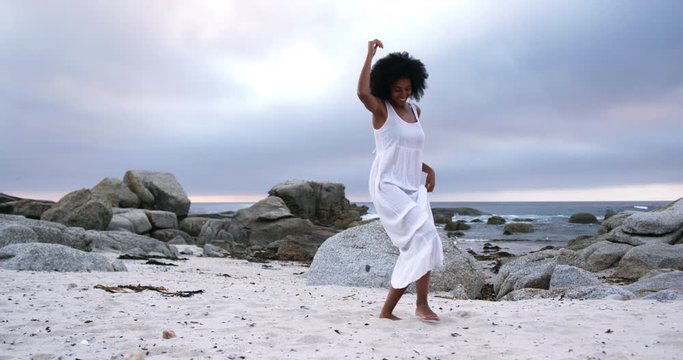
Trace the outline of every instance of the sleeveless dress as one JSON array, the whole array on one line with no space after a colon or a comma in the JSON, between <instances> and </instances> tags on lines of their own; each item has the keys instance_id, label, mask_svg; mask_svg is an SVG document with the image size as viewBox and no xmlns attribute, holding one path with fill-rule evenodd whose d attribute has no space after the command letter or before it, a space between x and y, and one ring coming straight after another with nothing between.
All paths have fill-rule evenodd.
<instances>
[{"instance_id":1,"label":"sleeveless dress","mask_svg":"<svg viewBox=\"0 0 683 360\"><path fill-rule=\"evenodd\" d=\"M385 101L388 117L381 129L374 129L374 133L376 149L369 180L369 190L372 201L382 224L392 242L399 250L399 256L394 268L391 279L391 286L397 289L404 288L438 266L443 266L443 253L441 241L434 224L426 188L421 182L422 174L424 134L414 106L409 104L418 122L409 123L400 118L390 103Z\"/></svg>"}]
</instances>

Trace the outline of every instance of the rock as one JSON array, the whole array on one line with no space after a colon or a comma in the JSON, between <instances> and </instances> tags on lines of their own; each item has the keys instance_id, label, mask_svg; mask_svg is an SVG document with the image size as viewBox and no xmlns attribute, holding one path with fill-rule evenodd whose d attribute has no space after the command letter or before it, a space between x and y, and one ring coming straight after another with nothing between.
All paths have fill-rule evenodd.
<instances>
[{"instance_id":1,"label":"rock","mask_svg":"<svg viewBox=\"0 0 683 360\"><path fill-rule=\"evenodd\" d=\"M455 214L455 212L451 210L445 209L437 209L433 208L431 209L432 211L433 217L435 224L445 224L451 221Z\"/></svg>"},{"instance_id":2,"label":"rock","mask_svg":"<svg viewBox=\"0 0 683 360\"><path fill-rule=\"evenodd\" d=\"M165 339L169 339L174 338L176 337L176 333L172 330L168 329L162 332L162 338Z\"/></svg>"},{"instance_id":3,"label":"rock","mask_svg":"<svg viewBox=\"0 0 683 360\"><path fill-rule=\"evenodd\" d=\"M230 232L230 226L232 222L232 219L208 219L204 224L197 238L197 244L202 245L210 242L213 240L223 240L234 241L234 237Z\"/></svg>"},{"instance_id":4,"label":"rock","mask_svg":"<svg viewBox=\"0 0 683 360\"><path fill-rule=\"evenodd\" d=\"M176 236L176 237L166 242L170 245L189 245L189 244L184 238L180 236Z\"/></svg>"},{"instance_id":5,"label":"rock","mask_svg":"<svg viewBox=\"0 0 683 360\"><path fill-rule=\"evenodd\" d=\"M171 240L175 239L180 238L184 244L194 244L195 242L194 238L181 230L175 229L161 229L155 230L149 235L154 238L161 241L165 242L170 243Z\"/></svg>"},{"instance_id":6,"label":"rock","mask_svg":"<svg viewBox=\"0 0 683 360\"><path fill-rule=\"evenodd\" d=\"M454 222L450 221L445 225L444 229L447 231L454 231L467 230L471 228L471 226L466 223L466 222L462 220L459 220Z\"/></svg>"},{"instance_id":7,"label":"rock","mask_svg":"<svg viewBox=\"0 0 683 360\"><path fill-rule=\"evenodd\" d=\"M298 217L311 220L315 224L326 226L333 226L336 220L352 218L347 223L361 220L360 216L364 214L367 208L362 209L351 204L345 196L345 188L343 184L335 183L322 183L310 181L294 180L289 180L276 185L268 192L269 195L278 197L282 199L291 213Z\"/></svg>"},{"instance_id":8,"label":"rock","mask_svg":"<svg viewBox=\"0 0 683 360\"><path fill-rule=\"evenodd\" d=\"M318 250L307 274L307 284L312 285L332 285L374 287L386 288L390 286L390 280L392 271L398 256L398 249L394 247L379 221L374 221L342 232L326 240ZM438 291L455 292L470 299L474 299L479 295L484 283L484 274L470 255L457 249L450 240L442 239L444 254L444 268L434 270L431 276L430 291Z\"/></svg>"},{"instance_id":9,"label":"rock","mask_svg":"<svg viewBox=\"0 0 683 360\"><path fill-rule=\"evenodd\" d=\"M203 248L203 255L206 257L220 257L218 258L226 257L230 254L225 250L217 246L215 246L211 244L205 244Z\"/></svg>"},{"instance_id":10,"label":"rock","mask_svg":"<svg viewBox=\"0 0 683 360\"><path fill-rule=\"evenodd\" d=\"M201 217L187 217L179 222L178 228L188 234L195 237L199 236L202 228L207 221L209 221L209 218Z\"/></svg>"},{"instance_id":11,"label":"rock","mask_svg":"<svg viewBox=\"0 0 683 360\"><path fill-rule=\"evenodd\" d=\"M101 198L107 199L110 203L112 207L125 208L138 208L140 204L140 200L136 194L124 183L120 180L115 178L105 178L90 190L94 195Z\"/></svg>"},{"instance_id":12,"label":"rock","mask_svg":"<svg viewBox=\"0 0 683 360\"><path fill-rule=\"evenodd\" d=\"M178 222L176 214L172 212L156 210L146 210L145 213L149 221L154 229L178 229Z\"/></svg>"},{"instance_id":13,"label":"rock","mask_svg":"<svg viewBox=\"0 0 683 360\"><path fill-rule=\"evenodd\" d=\"M124 181L129 188L136 194L141 201L141 206L147 209L169 211L174 213L179 217L185 217L188 213L190 206L190 201L183 189L173 174L164 172L144 171L138 171L128 170L124 177Z\"/></svg>"},{"instance_id":14,"label":"rock","mask_svg":"<svg viewBox=\"0 0 683 360\"><path fill-rule=\"evenodd\" d=\"M607 241L602 241L595 243L578 252L579 256L586 262L586 269L595 272L607 269L617 264L626 253L634 247L627 244L615 243Z\"/></svg>"},{"instance_id":15,"label":"rock","mask_svg":"<svg viewBox=\"0 0 683 360\"><path fill-rule=\"evenodd\" d=\"M51 208L42 214L41 220L43 220L61 223L67 226L80 227L85 229L100 230L106 229L113 215L111 207L107 201L93 195L89 189L82 189L70 193L66 195L61 199Z\"/></svg>"},{"instance_id":16,"label":"rock","mask_svg":"<svg viewBox=\"0 0 683 360\"><path fill-rule=\"evenodd\" d=\"M487 223L487 224L492 225L499 225L507 223L505 222L507 221L503 218L499 216L492 216L488 218Z\"/></svg>"},{"instance_id":17,"label":"rock","mask_svg":"<svg viewBox=\"0 0 683 360\"><path fill-rule=\"evenodd\" d=\"M683 291L683 271L672 271L663 273L644 279L638 281L625 287L626 289L642 296L665 290L672 290Z\"/></svg>"},{"instance_id":18,"label":"rock","mask_svg":"<svg viewBox=\"0 0 683 360\"><path fill-rule=\"evenodd\" d=\"M19 215L24 216L27 218L36 219L40 219L43 213L44 213L56 204L52 201L37 200L23 199L12 203L13 207L13 215Z\"/></svg>"},{"instance_id":19,"label":"rock","mask_svg":"<svg viewBox=\"0 0 683 360\"><path fill-rule=\"evenodd\" d=\"M573 266L565 265L556 265L550 279L549 289L552 290L556 288L567 287L594 286L599 286L603 284L601 282L593 273Z\"/></svg>"},{"instance_id":20,"label":"rock","mask_svg":"<svg viewBox=\"0 0 683 360\"><path fill-rule=\"evenodd\" d=\"M121 231L127 231L139 234L144 234L148 232L152 229L152 225L149 220L144 210L138 209L131 209L113 208L113 216L107 230L114 231L120 230Z\"/></svg>"},{"instance_id":21,"label":"rock","mask_svg":"<svg viewBox=\"0 0 683 360\"><path fill-rule=\"evenodd\" d=\"M664 234L659 236L647 235L637 235L628 233L623 230L624 226L620 226L606 234L604 239L609 241L628 244L634 246L638 246L650 243L676 244L683 241L683 228L671 233Z\"/></svg>"},{"instance_id":22,"label":"rock","mask_svg":"<svg viewBox=\"0 0 683 360\"><path fill-rule=\"evenodd\" d=\"M658 236L675 232L683 228L683 199L680 199L662 208L649 212L637 212L625 219L622 226L622 230L626 233L635 235Z\"/></svg>"},{"instance_id":23,"label":"rock","mask_svg":"<svg viewBox=\"0 0 683 360\"><path fill-rule=\"evenodd\" d=\"M17 197L2 193L0 193L0 204L10 202L14 202L22 199L18 197Z\"/></svg>"},{"instance_id":24,"label":"rock","mask_svg":"<svg viewBox=\"0 0 683 360\"><path fill-rule=\"evenodd\" d=\"M580 213L575 213L571 215L568 221L569 223L590 224L596 224L600 222L597 219L594 214L583 212L578 212Z\"/></svg>"},{"instance_id":25,"label":"rock","mask_svg":"<svg viewBox=\"0 0 683 360\"><path fill-rule=\"evenodd\" d=\"M683 292L679 290L662 290L642 297L641 299L644 300L667 301L678 301L683 300Z\"/></svg>"},{"instance_id":26,"label":"rock","mask_svg":"<svg viewBox=\"0 0 683 360\"><path fill-rule=\"evenodd\" d=\"M89 231L84 234L92 243L93 248L97 249L124 253L133 248L140 248L146 254L156 253L168 258L175 259L178 257L178 250L173 246L169 246L168 244L152 238L124 231L111 231L103 232Z\"/></svg>"},{"instance_id":27,"label":"rock","mask_svg":"<svg viewBox=\"0 0 683 360\"><path fill-rule=\"evenodd\" d=\"M114 271L121 270L122 263L117 264L116 267L101 255L85 252L65 246L57 244L33 243L26 243L22 244L10 244L0 249L0 267L13 270L50 271L77 272L75 271Z\"/></svg>"},{"instance_id":28,"label":"rock","mask_svg":"<svg viewBox=\"0 0 683 360\"><path fill-rule=\"evenodd\" d=\"M526 223L509 223L505 225L504 230L504 234L509 235L509 234L520 233L530 233L534 231L534 227L532 224Z\"/></svg>"},{"instance_id":29,"label":"rock","mask_svg":"<svg viewBox=\"0 0 683 360\"><path fill-rule=\"evenodd\" d=\"M613 210L609 209L607 209L603 217L603 221L608 219L617 214L618 213Z\"/></svg>"},{"instance_id":30,"label":"rock","mask_svg":"<svg viewBox=\"0 0 683 360\"><path fill-rule=\"evenodd\" d=\"M591 300L599 300L603 299L616 300L627 300L634 299L636 296L632 292L618 286L602 285L597 285L595 286L587 286L571 288L567 289L564 293L564 298L570 299Z\"/></svg>"},{"instance_id":31,"label":"rock","mask_svg":"<svg viewBox=\"0 0 683 360\"><path fill-rule=\"evenodd\" d=\"M622 225L625 219L632 215L632 214L636 212L630 211L624 211L626 212L621 212L610 217L605 219L602 223L598 231L598 235L608 233L614 229Z\"/></svg>"},{"instance_id":32,"label":"rock","mask_svg":"<svg viewBox=\"0 0 683 360\"><path fill-rule=\"evenodd\" d=\"M598 300L602 299L619 300L626 300L636 298L633 293L617 286L595 285L597 286L584 286L576 287L556 288L552 290L537 289L531 288L523 288L511 292L498 300L513 301L554 298L561 299L588 300Z\"/></svg>"},{"instance_id":33,"label":"rock","mask_svg":"<svg viewBox=\"0 0 683 360\"><path fill-rule=\"evenodd\" d=\"M0 223L0 248L10 244L19 243L24 243L39 242L39 238L37 234L29 227L24 225L12 223Z\"/></svg>"},{"instance_id":34,"label":"rock","mask_svg":"<svg viewBox=\"0 0 683 360\"><path fill-rule=\"evenodd\" d=\"M602 241L606 240L597 236L579 236L576 238L568 241L566 248L572 250L577 251L585 248L596 243Z\"/></svg>"},{"instance_id":35,"label":"rock","mask_svg":"<svg viewBox=\"0 0 683 360\"><path fill-rule=\"evenodd\" d=\"M651 243L634 247L625 254L619 262L615 275L627 279L638 279L653 269L668 269L683 270L683 244L675 245L671 245L659 243Z\"/></svg>"},{"instance_id":36,"label":"rock","mask_svg":"<svg viewBox=\"0 0 683 360\"><path fill-rule=\"evenodd\" d=\"M36 242L65 245L79 250L88 251L92 249L90 240L79 236L80 232L86 231L80 228L67 227L61 224L47 221L28 219L22 216L10 215L0 215L0 229L6 226L21 225L30 228L37 236ZM4 242L0 236L0 244L4 243L27 242L33 237L20 236L14 232L8 232ZM17 241L12 241L14 236L18 236Z\"/></svg>"},{"instance_id":37,"label":"rock","mask_svg":"<svg viewBox=\"0 0 683 360\"><path fill-rule=\"evenodd\" d=\"M493 283L494 291L499 299L511 291L523 288L534 288L549 289L550 280L554 270L557 265L570 265L574 266L581 265L581 261L575 252L567 249L562 249L558 250L547 250L531 253L512 260L505 263L501 266Z\"/></svg>"}]
</instances>

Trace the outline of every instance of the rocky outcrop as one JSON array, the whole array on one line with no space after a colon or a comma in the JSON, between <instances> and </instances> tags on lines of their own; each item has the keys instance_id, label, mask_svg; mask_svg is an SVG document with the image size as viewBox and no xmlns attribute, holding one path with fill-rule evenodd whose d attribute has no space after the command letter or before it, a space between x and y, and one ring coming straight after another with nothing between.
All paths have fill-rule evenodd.
<instances>
[{"instance_id":1,"label":"rocky outcrop","mask_svg":"<svg viewBox=\"0 0 683 360\"><path fill-rule=\"evenodd\" d=\"M233 217L224 219L210 219L205 222L197 239L199 246L208 243L224 248L234 257L310 261L320 245L326 239L337 232L332 229L313 224L310 220L296 217L292 214L283 200L276 196L270 196L247 208L237 211ZM296 249L298 254L293 254Z\"/></svg>"},{"instance_id":2,"label":"rocky outcrop","mask_svg":"<svg viewBox=\"0 0 683 360\"><path fill-rule=\"evenodd\" d=\"M343 184L335 183L321 183L312 181L294 180L289 180L276 185L267 193L271 196L276 196L282 199L288 208L294 216L307 219L318 225L329 226L334 226L336 222L340 224L347 224L352 221L361 221L360 216L367 212L367 207L359 207L351 204L345 196L345 188Z\"/></svg>"},{"instance_id":3,"label":"rocky outcrop","mask_svg":"<svg viewBox=\"0 0 683 360\"><path fill-rule=\"evenodd\" d=\"M628 299L637 297L662 300L683 299L683 252L683 198L651 212L630 212L617 214L604 221L599 235L591 238L582 238L570 242L568 249L542 251L520 257L503 264L493 285L498 299L514 299L562 296L566 298L580 298L584 299L599 298ZM613 279L636 283L623 287L604 283ZM553 285L553 278L561 275L564 280ZM658 285L652 285L647 279L654 279ZM562 267L569 264L574 267Z\"/></svg>"},{"instance_id":4,"label":"rocky outcrop","mask_svg":"<svg viewBox=\"0 0 683 360\"><path fill-rule=\"evenodd\" d=\"M390 286L390 279L398 254L398 250L391 241L378 220L373 222L346 230L326 240L317 252L307 275L307 284L312 285L336 285L386 288ZM430 290L449 292L455 296L466 299L474 299L479 295L484 283L484 274L478 267L475 260L468 254L457 249L452 242L446 239L442 239L444 254L444 268L434 270L431 275Z\"/></svg>"},{"instance_id":5,"label":"rocky outcrop","mask_svg":"<svg viewBox=\"0 0 683 360\"><path fill-rule=\"evenodd\" d=\"M76 227L81 227L85 229L100 230L106 230L113 215L111 206L108 201L96 196L88 189L82 189L67 194L41 216L42 220L61 223L67 226Z\"/></svg>"},{"instance_id":6,"label":"rocky outcrop","mask_svg":"<svg viewBox=\"0 0 683 360\"><path fill-rule=\"evenodd\" d=\"M127 185L120 180L115 178L105 178L90 190L94 195L108 200L112 207L127 208L137 208L140 204L140 200L135 193L133 193Z\"/></svg>"},{"instance_id":7,"label":"rocky outcrop","mask_svg":"<svg viewBox=\"0 0 683 360\"><path fill-rule=\"evenodd\" d=\"M0 249L0 267L13 270L48 271L60 271L64 272L87 271L126 271L126 267L119 261L111 262L101 255L85 252L65 246L57 244L33 243L24 243L22 244L14 244L8 245Z\"/></svg>"},{"instance_id":8,"label":"rocky outcrop","mask_svg":"<svg viewBox=\"0 0 683 360\"><path fill-rule=\"evenodd\" d=\"M161 210L173 212L179 217L185 217L188 213L190 206L190 201L183 189L173 174L164 172L146 171L136 171L130 170L125 173L124 182L128 187L140 200L142 208L153 210Z\"/></svg>"}]
</instances>

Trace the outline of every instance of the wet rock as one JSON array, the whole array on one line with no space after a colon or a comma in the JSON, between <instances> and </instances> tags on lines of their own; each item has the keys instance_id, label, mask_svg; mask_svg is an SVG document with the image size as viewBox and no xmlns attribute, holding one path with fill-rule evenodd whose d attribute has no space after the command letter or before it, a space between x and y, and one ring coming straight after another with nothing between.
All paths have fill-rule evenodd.
<instances>
[{"instance_id":1,"label":"wet rock","mask_svg":"<svg viewBox=\"0 0 683 360\"><path fill-rule=\"evenodd\" d=\"M596 216L590 213L582 212L578 212L580 213L575 213L571 215L568 221L569 223L588 224L595 224L599 223L599 222L596 217Z\"/></svg>"},{"instance_id":2,"label":"wet rock","mask_svg":"<svg viewBox=\"0 0 683 360\"><path fill-rule=\"evenodd\" d=\"M487 224L492 225L499 225L507 223L505 222L507 221L503 218L499 216L492 216L488 218L487 223Z\"/></svg>"}]
</instances>

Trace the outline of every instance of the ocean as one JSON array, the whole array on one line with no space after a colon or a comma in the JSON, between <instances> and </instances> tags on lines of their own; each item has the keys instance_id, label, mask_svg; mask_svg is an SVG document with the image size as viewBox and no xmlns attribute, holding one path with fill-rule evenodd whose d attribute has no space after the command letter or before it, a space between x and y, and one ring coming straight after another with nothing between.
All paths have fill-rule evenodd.
<instances>
[{"instance_id":1,"label":"ocean","mask_svg":"<svg viewBox=\"0 0 683 360\"><path fill-rule=\"evenodd\" d=\"M464 235L457 238L458 242L482 243L487 242L512 242L519 241L540 244L546 243L555 245L564 243L579 236L592 236L597 234L600 225L586 224L572 224L567 221L571 215L578 212L588 212L596 216L599 220L603 220L605 213L609 210L617 212L626 210L637 211L648 211L667 204L667 201L617 201L613 202L431 202L432 208L444 208L467 207L477 209L491 215L474 216L455 216L452 220L466 220L472 229L464 231ZM534 232L521 234L503 235L503 225L487 225L486 220L492 215L497 215L504 218L509 222L515 219L530 219L534 227ZM251 206L254 203L193 203L190 209L190 213L212 213L226 211L234 211ZM363 218L368 219L377 217L372 203L359 202L358 205L365 205L369 207L369 213ZM483 223L470 222L478 218ZM443 224L438 229L443 232Z\"/></svg>"}]
</instances>

